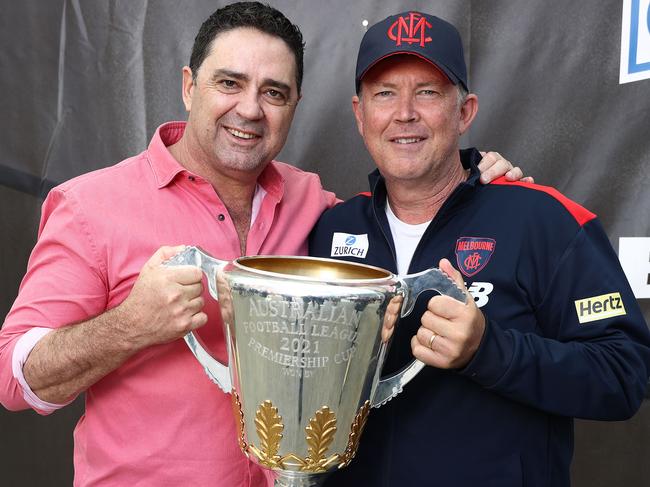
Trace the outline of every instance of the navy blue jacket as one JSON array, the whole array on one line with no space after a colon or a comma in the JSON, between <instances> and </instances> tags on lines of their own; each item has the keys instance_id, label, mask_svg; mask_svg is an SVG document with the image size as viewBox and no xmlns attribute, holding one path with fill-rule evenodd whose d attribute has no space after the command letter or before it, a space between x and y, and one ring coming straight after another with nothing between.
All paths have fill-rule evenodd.
<instances>
[{"instance_id":1,"label":"navy blue jacket","mask_svg":"<svg viewBox=\"0 0 650 487\"><path fill-rule=\"evenodd\" d=\"M398 396L383 407L371 411L357 455L350 466L329 476L326 486L561 487L570 485L569 469L573 450L573 417L604 420L622 420L633 416L642 402L650 367L650 333L613 249L596 216L549 187L501 180L481 186L476 163L482 158L475 149L460 151L464 166L471 169L469 179L457 187L430 224L414 254L409 274L436 266L444 256L462 271L467 285L488 322L480 347L469 364L462 370L449 371L426 367ZM396 273L395 250L385 212L386 188L377 170L370 177L372 194L362 194L325 212L310 237L310 254L379 266ZM412 359L410 340L420 325L419 319L431 294L422 295L413 313L398 323L384 371L396 371ZM368 246L359 245L367 234Z\"/></svg>"}]
</instances>

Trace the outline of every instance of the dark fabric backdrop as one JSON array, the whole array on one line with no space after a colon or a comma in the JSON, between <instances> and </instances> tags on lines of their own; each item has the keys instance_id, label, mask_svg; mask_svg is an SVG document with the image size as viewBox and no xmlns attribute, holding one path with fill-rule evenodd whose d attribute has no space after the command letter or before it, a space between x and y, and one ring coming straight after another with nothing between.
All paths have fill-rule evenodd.
<instances>
[{"instance_id":1,"label":"dark fabric backdrop","mask_svg":"<svg viewBox=\"0 0 650 487\"><path fill-rule=\"evenodd\" d=\"M520 165L540 183L554 186L600 216L616 250L619 237L649 237L650 233L648 179L650 94L650 80L619 85L622 1L558 0L448 0L420 1L276 0L270 1L301 27L307 43L303 94L289 139L280 159L320 174L326 186L345 198L366 189L366 175L373 167L356 130L350 108L357 48L364 31L362 21L375 22L401 10L422 9L454 22L464 38L472 92L479 94L480 112L464 144L499 151ZM117 0L111 1L49 0L3 1L0 17L0 266L0 319L7 313L16 295L36 233L42 198L53 185L81 173L107 166L144 149L157 126L167 120L185 118L180 95L181 67L188 63L192 41L203 19L226 2L202 0ZM81 400L45 419L32 412L10 413L0 409L0 472L2 485L47 486L72 485L72 428L83 408ZM648 485L649 464L646 459L650 437L650 409L646 403L636 418L624 423L578 422L573 476L576 487ZM650 316L650 300L640 300L647 320Z\"/></svg>"}]
</instances>

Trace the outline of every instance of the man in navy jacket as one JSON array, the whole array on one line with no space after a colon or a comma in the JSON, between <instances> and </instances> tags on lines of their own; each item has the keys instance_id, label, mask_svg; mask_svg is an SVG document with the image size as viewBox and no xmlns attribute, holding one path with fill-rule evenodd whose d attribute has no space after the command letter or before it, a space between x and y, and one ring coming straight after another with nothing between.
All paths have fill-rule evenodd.
<instances>
[{"instance_id":1,"label":"man in navy jacket","mask_svg":"<svg viewBox=\"0 0 650 487\"><path fill-rule=\"evenodd\" d=\"M596 216L551 188L501 179L485 186L478 184L480 154L474 149L459 151L459 137L468 129L478 110L477 96L469 93L461 40L456 28L439 18L416 12L407 12L388 18L368 29L359 49L353 107L360 133L379 170L370 175L371 193L359 195L325 213L309 239L312 254L374 265L405 275L438 265L473 295L465 305L445 296L421 296L414 312L397 326L384 372L396 371L412 359L412 355L429 365L406 387L402 395L370 414L357 455L350 466L330 476L326 483L333 486L425 486L460 487L569 486L573 442L573 417L619 421L633 416L642 402L650 367L650 333L608 239Z\"/></svg>"}]
</instances>

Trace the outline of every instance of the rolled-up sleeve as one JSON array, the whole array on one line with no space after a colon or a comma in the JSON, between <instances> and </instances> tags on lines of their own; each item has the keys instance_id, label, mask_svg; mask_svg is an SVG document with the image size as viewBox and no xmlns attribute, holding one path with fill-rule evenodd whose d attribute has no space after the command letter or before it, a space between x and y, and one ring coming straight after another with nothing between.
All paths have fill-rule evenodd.
<instances>
[{"instance_id":1,"label":"rolled-up sleeve","mask_svg":"<svg viewBox=\"0 0 650 487\"><path fill-rule=\"evenodd\" d=\"M62 188L56 188L50 192L43 205L38 238L29 260L27 270L20 287L18 295L0 331L0 403L9 410L34 409L41 414L47 414L61 406L42 402L31 392L22 375L22 366L27 359L32 348L49 330L84 321L103 312L107 304L107 290L106 275L89 220L73 194Z\"/></svg>"}]
</instances>

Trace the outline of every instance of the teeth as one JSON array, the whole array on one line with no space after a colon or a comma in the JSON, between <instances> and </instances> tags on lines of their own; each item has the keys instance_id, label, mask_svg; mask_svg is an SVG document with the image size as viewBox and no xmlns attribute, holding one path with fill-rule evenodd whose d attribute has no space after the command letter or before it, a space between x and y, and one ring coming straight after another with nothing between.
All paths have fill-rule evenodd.
<instances>
[{"instance_id":1,"label":"teeth","mask_svg":"<svg viewBox=\"0 0 650 487\"><path fill-rule=\"evenodd\" d=\"M228 128L228 132L237 137L245 139L252 139L256 137L256 135L242 132L238 130L234 129Z\"/></svg>"},{"instance_id":2,"label":"teeth","mask_svg":"<svg viewBox=\"0 0 650 487\"><path fill-rule=\"evenodd\" d=\"M395 139L394 141L399 144L409 144L418 142L423 139L419 138L398 138L400 139Z\"/></svg>"}]
</instances>

